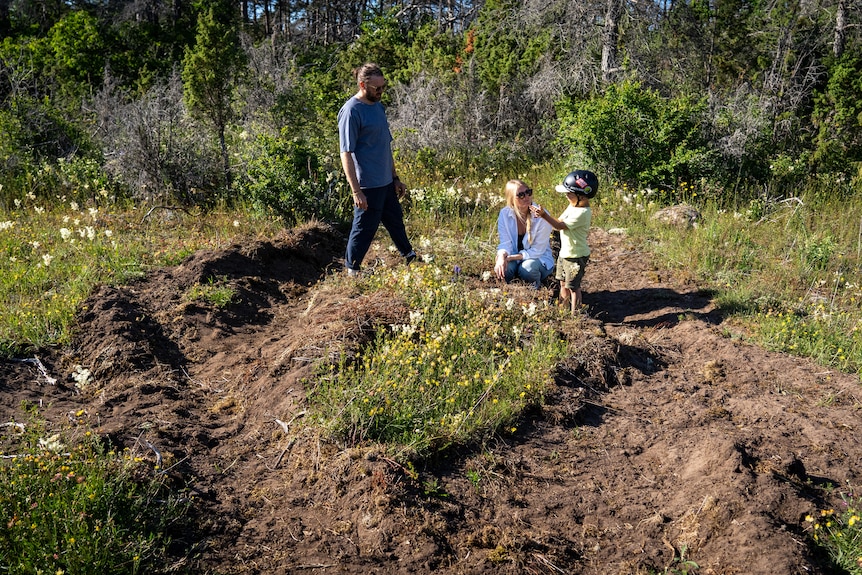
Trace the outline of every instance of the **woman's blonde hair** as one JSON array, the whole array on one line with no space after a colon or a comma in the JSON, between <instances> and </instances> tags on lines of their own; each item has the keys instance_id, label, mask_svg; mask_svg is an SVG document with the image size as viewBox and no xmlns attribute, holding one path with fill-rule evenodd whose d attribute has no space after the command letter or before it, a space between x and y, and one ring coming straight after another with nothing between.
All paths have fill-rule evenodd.
<instances>
[{"instance_id":1,"label":"woman's blonde hair","mask_svg":"<svg viewBox=\"0 0 862 575\"><path fill-rule=\"evenodd\" d=\"M522 186L527 186L524 182L518 179L512 179L507 182L504 188L505 201L507 206L512 209L517 219L525 225L528 242L532 245L531 224L532 217L529 212L525 216L518 211L516 196L518 189Z\"/></svg>"}]
</instances>

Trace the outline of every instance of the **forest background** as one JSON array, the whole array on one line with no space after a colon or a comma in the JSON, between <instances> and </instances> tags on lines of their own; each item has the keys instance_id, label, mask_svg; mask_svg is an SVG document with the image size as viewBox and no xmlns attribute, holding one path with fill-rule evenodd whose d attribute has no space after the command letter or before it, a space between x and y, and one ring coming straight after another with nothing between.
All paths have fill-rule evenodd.
<instances>
[{"instance_id":1,"label":"forest background","mask_svg":"<svg viewBox=\"0 0 862 575\"><path fill-rule=\"evenodd\" d=\"M390 87L385 96L400 164L409 170L413 187L468 178L510 177L527 165L582 166L598 171L603 181L651 192L668 204L696 194L736 205L782 197L813 181L842 198L858 192L862 173L862 9L853 0L580 1L470 1L206 0L0 0L0 207L9 208L28 194L86 202L100 194L209 208L221 202L241 203L279 215L288 225L311 217L342 222L350 211L338 160L336 112L356 88L350 70L365 61L377 61L386 72Z\"/></svg>"}]
</instances>

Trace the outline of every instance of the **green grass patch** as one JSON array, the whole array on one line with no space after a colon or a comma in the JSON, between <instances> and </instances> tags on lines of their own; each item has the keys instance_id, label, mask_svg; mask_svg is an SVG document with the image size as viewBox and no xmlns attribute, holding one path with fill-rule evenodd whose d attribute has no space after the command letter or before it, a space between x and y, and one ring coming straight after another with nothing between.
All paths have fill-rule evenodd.
<instances>
[{"instance_id":1,"label":"green grass patch","mask_svg":"<svg viewBox=\"0 0 862 575\"><path fill-rule=\"evenodd\" d=\"M231 303L236 295L236 290L228 284L226 278L210 278L205 284L197 283L190 287L187 294L188 299L192 301L202 301L220 309L224 308Z\"/></svg>"},{"instance_id":2,"label":"green grass patch","mask_svg":"<svg viewBox=\"0 0 862 575\"><path fill-rule=\"evenodd\" d=\"M860 500L851 496L842 496L842 504L839 509L825 509L806 516L806 524L813 540L828 556L836 567L840 567L843 572L852 575L862 575L862 529Z\"/></svg>"},{"instance_id":3,"label":"green grass patch","mask_svg":"<svg viewBox=\"0 0 862 575\"><path fill-rule=\"evenodd\" d=\"M345 356L339 363L328 365L319 376L308 398L320 415L319 421L344 443L376 442L391 445L401 460L422 457L451 446L482 442L496 433L515 433L519 418L529 406L541 404L546 387L552 379L553 370L566 353L566 342L560 338L555 319L560 313L543 301L517 301L499 289L467 290L449 270L435 265L419 265L376 274L368 279L364 290L392 290L393 296L403 298L411 309L409 322L380 329L374 341L354 363Z\"/></svg>"},{"instance_id":4,"label":"green grass patch","mask_svg":"<svg viewBox=\"0 0 862 575\"><path fill-rule=\"evenodd\" d=\"M104 574L167 573L166 549L170 543L170 532L184 516L187 505L168 489L150 467L129 451L116 452L107 447L90 432L49 433L35 418L25 423L7 422L0 430L7 448L0 460L0 525L0 572L14 574Z\"/></svg>"}]
</instances>

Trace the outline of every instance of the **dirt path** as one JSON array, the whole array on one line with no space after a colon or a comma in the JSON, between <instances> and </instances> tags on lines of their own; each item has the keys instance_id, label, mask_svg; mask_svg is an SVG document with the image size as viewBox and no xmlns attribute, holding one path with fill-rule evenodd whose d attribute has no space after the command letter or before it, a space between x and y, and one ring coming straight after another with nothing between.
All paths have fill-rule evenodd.
<instances>
[{"instance_id":1,"label":"dirt path","mask_svg":"<svg viewBox=\"0 0 862 575\"><path fill-rule=\"evenodd\" d=\"M593 256L584 285L589 317L574 323L570 337L584 338L583 353L565 362L546 406L512 436L478 453L451 454L412 478L377 452L360 448L343 451L299 427L310 361L336 348L356 349L378 325L401 320L409 311L398 303L318 282L341 253L344 240L330 228L309 226L270 241L195 254L179 266L158 271L132 286L100 288L83 307L74 348L39 358L60 381L50 386L32 363L0 363L0 418L19 417L22 399L40 405L51 421L86 423L153 460L155 446L178 487L187 486L196 495L195 530L178 535L178 543L195 550L183 564L203 573L286 573L613 574L682 572L681 555L698 563L700 574L824 574L836 572L811 548L803 531L805 514L834 503L824 500L823 486L857 486L862 450L856 431L862 395L857 378L742 343L721 320L708 296L689 282L656 269L621 236L592 231ZM182 294L208 277L227 278L240 293L240 303L222 311L189 302ZM71 376L77 364L92 371L83 393L77 393Z\"/></svg>"}]
</instances>

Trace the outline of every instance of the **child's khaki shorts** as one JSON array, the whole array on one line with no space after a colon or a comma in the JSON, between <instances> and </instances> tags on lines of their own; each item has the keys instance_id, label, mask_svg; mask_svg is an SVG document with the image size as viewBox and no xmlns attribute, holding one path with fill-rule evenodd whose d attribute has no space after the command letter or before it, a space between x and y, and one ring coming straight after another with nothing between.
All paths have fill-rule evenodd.
<instances>
[{"instance_id":1,"label":"child's khaki shorts","mask_svg":"<svg viewBox=\"0 0 862 575\"><path fill-rule=\"evenodd\" d=\"M589 258L589 256L575 258L558 258L556 269L556 279L560 281L563 286L572 291L576 291L580 289L581 284Z\"/></svg>"}]
</instances>

